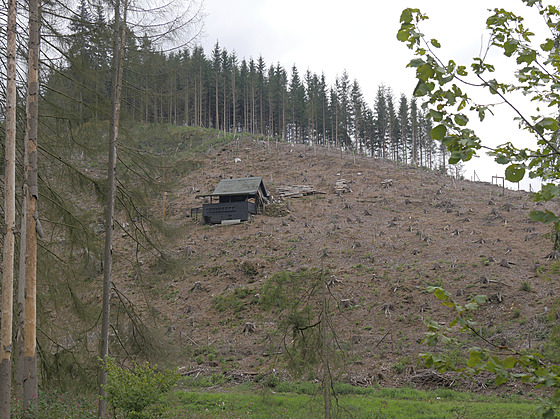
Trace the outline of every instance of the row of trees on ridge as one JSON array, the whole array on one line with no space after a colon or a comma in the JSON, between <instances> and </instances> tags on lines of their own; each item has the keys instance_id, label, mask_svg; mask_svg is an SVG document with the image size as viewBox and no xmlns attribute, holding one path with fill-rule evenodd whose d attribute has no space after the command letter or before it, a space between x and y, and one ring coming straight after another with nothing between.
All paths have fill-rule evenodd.
<instances>
[{"instance_id":1,"label":"row of trees on ridge","mask_svg":"<svg viewBox=\"0 0 560 419\"><path fill-rule=\"evenodd\" d=\"M390 87L380 84L372 107L367 103L357 80L352 80L346 71L329 87L324 74L318 75L307 70L303 75L295 64L289 71L279 64L267 64L262 57L243 59L221 47L218 42L208 56L200 46L170 52L158 51L149 37L137 35L129 28L126 39L126 59L124 64L122 117L140 122L194 125L231 132L244 132L288 141L322 145L434 168L445 165L441 149L430 139L431 126L414 99L408 99L403 93L397 99ZM44 98L52 112L79 123L105 119L107 103L110 97L110 66L108 50L110 46L110 25L101 8L93 10L83 1L71 26L71 31L60 47L64 58L55 65L50 63L45 83Z\"/></svg>"}]
</instances>

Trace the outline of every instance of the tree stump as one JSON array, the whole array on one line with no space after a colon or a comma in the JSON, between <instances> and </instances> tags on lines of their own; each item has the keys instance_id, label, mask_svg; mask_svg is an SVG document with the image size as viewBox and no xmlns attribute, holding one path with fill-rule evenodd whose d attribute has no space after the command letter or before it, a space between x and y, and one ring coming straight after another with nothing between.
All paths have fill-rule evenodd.
<instances>
[{"instance_id":1,"label":"tree stump","mask_svg":"<svg viewBox=\"0 0 560 419\"><path fill-rule=\"evenodd\" d=\"M343 310L344 309L350 308L355 305L355 303L350 299L342 299L340 302L340 306Z\"/></svg>"},{"instance_id":2,"label":"tree stump","mask_svg":"<svg viewBox=\"0 0 560 419\"><path fill-rule=\"evenodd\" d=\"M254 333L256 330L255 324L250 322L246 322L245 324L242 332L246 335L250 333Z\"/></svg>"}]
</instances>

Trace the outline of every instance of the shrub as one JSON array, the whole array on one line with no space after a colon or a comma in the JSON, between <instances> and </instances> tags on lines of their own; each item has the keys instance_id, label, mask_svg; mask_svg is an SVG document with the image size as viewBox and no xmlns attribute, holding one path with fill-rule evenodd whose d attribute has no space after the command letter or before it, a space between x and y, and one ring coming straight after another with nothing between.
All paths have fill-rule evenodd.
<instances>
[{"instance_id":1,"label":"shrub","mask_svg":"<svg viewBox=\"0 0 560 419\"><path fill-rule=\"evenodd\" d=\"M115 360L111 358L107 358L107 384L105 388L107 394L106 399L109 405L115 409L119 409L125 412L126 417L137 418L142 418L151 416L145 411L148 407L156 404L161 401L161 397L169 392L175 385L179 378L178 372L169 370L158 372L155 366L150 366L147 362L143 365L134 365L132 369L121 368L115 364Z\"/></svg>"}]
</instances>

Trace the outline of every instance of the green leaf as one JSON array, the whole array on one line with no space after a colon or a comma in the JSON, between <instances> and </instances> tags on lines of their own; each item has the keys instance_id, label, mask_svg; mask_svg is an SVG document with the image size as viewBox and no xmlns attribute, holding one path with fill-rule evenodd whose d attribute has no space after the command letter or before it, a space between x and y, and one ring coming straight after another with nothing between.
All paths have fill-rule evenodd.
<instances>
[{"instance_id":1,"label":"green leaf","mask_svg":"<svg viewBox=\"0 0 560 419\"><path fill-rule=\"evenodd\" d=\"M408 40L410 34L410 30L407 28L405 29L400 29L397 34L397 38L399 41L404 42Z\"/></svg>"},{"instance_id":2,"label":"green leaf","mask_svg":"<svg viewBox=\"0 0 560 419\"><path fill-rule=\"evenodd\" d=\"M498 386L507 382L508 381L507 377L501 376L502 375L497 375L495 379L495 383L497 387Z\"/></svg>"},{"instance_id":3,"label":"green leaf","mask_svg":"<svg viewBox=\"0 0 560 419\"><path fill-rule=\"evenodd\" d=\"M410 67L418 67L421 65L425 64L425 62L424 60L420 58L415 58L417 59L412 59L409 64Z\"/></svg>"},{"instance_id":4,"label":"green leaf","mask_svg":"<svg viewBox=\"0 0 560 419\"><path fill-rule=\"evenodd\" d=\"M547 52L551 51L554 47L554 41L551 39L546 39L548 40L544 43L540 45L540 46L543 51Z\"/></svg>"},{"instance_id":5,"label":"green leaf","mask_svg":"<svg viewBox=\"0 0 560 419\"><path fill-rule=\"evenodd\" d=\"M540 192L536 194L535 200L538 201L545 200L543 201L548 201L554 198L559 195L560 195L560 187L552 183L548 183L548 184L542 186Z\"/></svg>"},{"instance_id":6,"label":"green leaf","mask_svg":"<svg viewBox=\"0 0 560 419\"><path fill-rule=\"evenodd\" d=\"M462 114L458 114L456 115L455 115L454 119L457 124L461 126L466 126L469 120L467 116Z\"/></svg>"},{"instance_id":7,"label":"green leaf","mask_svg":"<svg viewBox=\"0 0 560 419\"><path fill-rule=\"evenodd\" d=\"M420 80L419 80L414 90L413 94L415 97L419 97L424 96L428 94L430 90L428 86L424 81Z\"/></svg>"},{"instance_id":8,"label":"green leaf","mask_svg":"<svg viewBox=\"0 0 560 419\"><path fill-rule=\"evenodd\" d=\"M431 109L430 108L429 115L434 121L438 122L442 121L444 115L443 112L438 111Z\"/></svg>"},{"instance_id":9,"label":"green leaf","mask_svg":"<svg viewBox=\"0 0 560 419\"><path fill-rule=\"evenodd\" d=\"M466 310L472 311L478 309L479 306L477 302L471 301L464 306Z\"/></svg>"},{"instance_id":10,"label":"green leaf","mask_svg":"<svg viewBox=\"0 0 560 419\"><path fill-rule=\"evenodd\" d=\"M474 300L476 303L481 304L485 303L488 299L489 298L485 295L476 295L473 300Z\"/></svg>"},{"instance_id":11,"label":"green leaf","mask_svg":"<svg viewBox=\"0 0 560 419\"><path fill-rule=\"evenodd\" d=\"M498 155L495 160L498 164L506 164L510 163L511 159L503 155Z\"/></svg>"},{"instance_id":12,"label":"green leaf","mask_svg":"<svg viewBox=\"0 0 560 419\"><path fill-rule=\"evenodd\" d=\"M417 67L416 76L417 78L421 80L426 81L434 75L434 70L431 65L430 65L426 63Z\"/></svg>"},{"instance_id":13,"label":"green leaf","mask_svg":"<svg viewBox=\"0 0 560 419\"><path fill-rule=\"evenodd\" d=\"M400 22L405 23L411 23L412 21L412 10L411 8L407 8L403 10L400 17Z\"/></svg>"},{"instance_id":14,"label":"green leaf","mask_svg":"<svg viewBox=\"0 0 560 419\"><path fill-rule=\"evenodd\" d=\"M520 181L524 178L526 170L524 166L517 164L513 164L509 166L508 166L505 171L505 176L508 181L516 183Z\"/></svg>"},{"instance_id":15,"label":"green leaf","mask_svg":"<svg viewBox=\"0 0 560 419\"><path fill-rule=\"evenodd\" d=\"M514 356L510 356L510 357L505 358L502 363L503 367L507 369L509 369L514 368L518 361Z\"/></svg>"},{"instance_id":16,"label":"green leaf","mask_svg":"<svg viewBox=\"0 0 560 419\"><path fill-rule=\"evenodd\" d=\"M450 294L441 288L437 287L436 288L434 291L434 294L436 298L437 298L440 300L446 300L449 295Z\"/></svg>"},{"instance_id":17,"label":"green leaf","mask_svg":"<svg viewBox=\"0 0 560 419\"><path fill-rule=\"evenodd\" d=\"M556 119L552 118L544 118L536 124L538 126L550 131L557 131L558 129L558 123Z\"/></svg>"},{"instance_id":18,"label":"green leaf","mask_svg":"<svg viewBox=\"0 0 560 419\"><path fill-rule=\"evenodd\" d=\"M439 42L435 39L431 39L430 43L432 43L430 44L436 48L440 48L441 46Z\"/></svg>"},{"instance_id":19,"label":"green leaf","mask_svg":"<svg viewBox=\"0 0 560 419\"><path fill-rule=\"evenodd\" d=\"M551 223L558 223L560 222L560 218L558 217L553 213L547 210L545 212L536 210L530 212L530 219L534 221L541 222L546 223L544 224Z\"/></svg>"},{"instance_id":20,"label":"green leaf","mask_svg":"<svg viewBox=\"0 0 560 419\"><path fill-rule=\"evenodd\" d=\"M526 63L529 64L535 61L537 57L536 51L529 49L528 49L520 53L520 54L516 60L518 64Z\"/></svg>"},{"instance_id":21,"label":"green leaf","mask_svg":"<svg viewBox=\"0 0 560 419\"><path fill-rule=\"evenodd\" d=\"M533 221L539 222L543 222L544 220L545 213L542 211L534 210L530 212L530 219Z\"/></svg>"},{"instance_id":22,"label":"green leaf","mask_svg":"<svg viewBox=\"0 0 560 419\"><path fill-rule=\"evenodd\" d=\"M516 51L519 43L516 39L511 39L504 43L504 54L509 57Z\"/></svg>"},{"instance_id":23,"label":"green leaf","mask_svg":"<svg viewBox=\"0 0 560 419\"><path fill-rule=\"evenodd\" d=\"M445 125L441 124L431 129L430 134L431 138L435 140L442 141L447 133L447 129Z\"/></svg>"},{"instance_id":24,"label":"green leaf","mask_svg":"<svg viewBox=\"0 0 560 419\"><path fill-rule=\"evenodd\" d=\"M467 366L471 368L475 368L479 367L482 363L483 361L483 357L481 352L477 351L472 351L471 350L469 359L467 363Z\"/></svg>"}]
</instances>

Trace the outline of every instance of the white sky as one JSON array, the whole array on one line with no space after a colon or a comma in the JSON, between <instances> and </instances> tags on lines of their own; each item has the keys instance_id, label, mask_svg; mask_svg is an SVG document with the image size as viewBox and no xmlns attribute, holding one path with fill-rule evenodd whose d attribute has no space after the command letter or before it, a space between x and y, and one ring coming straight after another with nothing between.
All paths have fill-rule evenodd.
<instances>
[{"instance_id":1,"label":"white sky","mask_svg":"<svg viewBox=\"0 0 560 419\"><path fill-rule=\"evenodd\" d=\"M401 11L408 6L418 8L431 18L422 24L423 33L429 38L436 38L442 43L441 56L445 61L453 59L458 63L469 65L473 56L478 56L483 41L488 39L484 32L485 22L489 8L499 7L518 12L526 17L527 23L532 28L538 17L527 15L527 9L519 0L471 0L467 3L448 0L391 0L387 1L369 0L205 0L205 37L200 41L208 55L217 41L230 52L235 51L240 59L258 58L261 54L268 65L279 63L289 72L295 63L302 76L307 69L318 74L324 73L330 85L345 69L352 80L357 78L368 105L372 107L378 86L382 83L392 88L397 98L402 92L409 98L416 84L413 70L405 67L413 56L407 47L396 39ZM518 133L510 111L504 115L487 119L479 132L483 140L495 145L514 139L525 141ZM502 175L506 166L494 165L491 159L484 157L466 165L465 177L470 179L475 169L481 180L490 181L492 175Z\"/></svg>"}]
</instances>

